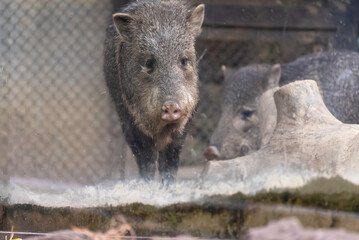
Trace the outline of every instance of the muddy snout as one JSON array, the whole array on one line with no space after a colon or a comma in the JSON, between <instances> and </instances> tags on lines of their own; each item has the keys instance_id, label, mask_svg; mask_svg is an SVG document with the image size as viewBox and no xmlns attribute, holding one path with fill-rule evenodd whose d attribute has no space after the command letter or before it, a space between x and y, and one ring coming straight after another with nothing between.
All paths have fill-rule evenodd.
<instances>
[{"instance_id":1,"label":"muddy snout","mask_svg":"<svg viewBox=\"0 0 359 240\"><path fill-rule=\"evenodd\" d=\"M219 160L220 159L220 155L219 151L216 146L209 146L204 152L203 154L205 158L209 161L215 160Z\"/></svg>"},{"instance_id":2,"label":"muddy snout","mask_svg":"<svg viewBox=\"0 0 359 240\"><path fill-rule=\"evenodd\" d=\"M181 118L182 114L182 111L180 105L175 101L166 101L163 105L161 111L161 119L164 121L169 122L173 122Z\"/></svg>"}]
</instances>

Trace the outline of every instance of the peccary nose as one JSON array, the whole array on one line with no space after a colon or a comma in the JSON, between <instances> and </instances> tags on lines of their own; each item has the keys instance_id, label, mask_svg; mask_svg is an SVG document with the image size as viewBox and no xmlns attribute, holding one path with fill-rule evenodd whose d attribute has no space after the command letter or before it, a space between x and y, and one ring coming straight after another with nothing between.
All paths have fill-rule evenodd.
<instances>
[{"instance_id":1,"label":"peccary nose","mask_svg":"<svg viewBox=\"0 0 359 240\"><path fill-rule=\"evenodd\" d=\"M214 160L218 160L220 159L219 152L217 148L218 147L213 146L209 146L204 152L203 155L204 153L205 158L209 161Z\"/></svg>"},{"instance_id":2,"label":"peccary nose","mask_svg":"<svg viewBox=\"0 0 359 240\"><path fill-rule=\"evenodd\" d=\"M163 104L162 109L161 117L163 121L172 122L178 120L181 116L181 109L178 103L177 103L173 101L167 101Z\"/></svg>"}]
</instances>

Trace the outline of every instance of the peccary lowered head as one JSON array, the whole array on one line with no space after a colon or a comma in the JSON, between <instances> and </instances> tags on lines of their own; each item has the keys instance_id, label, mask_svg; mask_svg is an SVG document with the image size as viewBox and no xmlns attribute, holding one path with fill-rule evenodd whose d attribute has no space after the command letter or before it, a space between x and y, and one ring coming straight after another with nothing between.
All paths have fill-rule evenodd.
<instances>
[{"instance_id":1,"label":"peccary lowered head","mask_svg":"<svg viewBox=\"0 0 359 240\"><path fill-rule=\"evenodd\" d=\"M134 2L120 12L113 15L113 23L108 27L105 45L105 57L104 68L106 81L121 121L124 135L136 158L141 177L145 179L153 179L156 169L156 162L158 157L158 168L162 179L174 180L178 168L179 156L185 136L185 128L195 109L198 101L198 79L195 46L195 38L201 33L201 27L204 17L204 4L193 8L182 1L172 0L144 0Z\"/></svg>"},{"instance_id":2,"label":"peccary lowered head","mask_svg":"<svg viewBox=\"0 0 359 240\"><path fill-rule=\"evenodd\" d=\"M203 153L208 160L228 159L246 155L257 150L270 139L270 134L274 129L276 121L276 111L272 96L272 103L269 95L266 102L260 101L265 94L274 87L281 86L298 80L313 79L319 86L324 102L331 113L342 122L351 124L359 122L359 53L345 50L335 50L303 56L292 62L279 65L259 64L243 67L233 70L225 70L225 86L222 99L222 114L216 129L211 138L210 145Z\"/></svg>"}]
</instances>

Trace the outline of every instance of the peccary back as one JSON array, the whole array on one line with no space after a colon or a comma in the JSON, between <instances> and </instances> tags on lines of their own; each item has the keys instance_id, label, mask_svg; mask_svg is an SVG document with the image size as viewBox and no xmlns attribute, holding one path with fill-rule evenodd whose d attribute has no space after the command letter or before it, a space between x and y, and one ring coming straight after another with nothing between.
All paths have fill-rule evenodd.
<instances>
[{"instance_id":1,"label":"peccary back","mask_svg":"<svg viewBox=\"0 0 359 240\"><path fill-rule=\"evenodd\" d=\"M344 123L355 124L359 124L359 53L348 51L340 51L322 52L302 57L291 63L281 65L282 72L279 84L281 86L296 80L311 79L316 80L320 88L325 104L334 116Z\"/></svg>"}]
</instances>

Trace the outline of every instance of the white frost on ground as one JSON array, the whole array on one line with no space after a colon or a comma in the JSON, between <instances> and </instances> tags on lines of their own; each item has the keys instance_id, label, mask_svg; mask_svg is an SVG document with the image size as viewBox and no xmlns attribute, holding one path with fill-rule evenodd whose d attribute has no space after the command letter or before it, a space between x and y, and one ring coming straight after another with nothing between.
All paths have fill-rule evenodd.
<instances>
[{"instance_id":1,"label":"white frost on ground","mask_svg":"<svg viewBox=\"0 0 359 240\"><path fill-rule=\"evenodd\" d=\"M207 196L220 194L225 195L229 195L241 192L247 194L253 194L262 190L269 190L275 188L290 188L301 187L316 177L314 174L309 172L295 172L289 173L287 169L277 169L273 171L249 177L244 181L235 180L221 181L207 181L201 184L197 180L181 180L165 189L160 182L156 181L149 183L139 180L117 181L108 181L100 184L89 186L80 186L76 185L68 186L62 184L58 184L58 189L55 187L50 188L46 187L42 189L34 187L30 188L26 181L12 180L7 188L0 188L0 196L8 196L8 200L10 204L21 204L25 203L53 207L93 207L109 205L119 205L137 202L158 206L163 206L175 203L199 201ZM50 183L45 183L44 186L50 186ZM56 186L57 182L52 185Z\"/></svg>"},{"instance_id":2,"label":"white frost on ground","mask_svg":"<svg viewBox=\"0 0 359 240\"><path fill-rule=\"evenodd\" d=\"M190 201L196 199L193 195L196 182L188 180L179 182L171 186L167 189L162 187L162 185L158 182L147 183L140 180L131 180L129 181L113 181L91 186L74 187L63 191L64 192L53 191L32 190L14 183L10 183L8 195L9 196L8 200L10 204L14 204L29 203L43 206L60 207L64 207L68 206L75 207L93 207L109 205L118 205L137 202L159 206L161 206L173 203Z\"/></svg>"}]
</instances>

